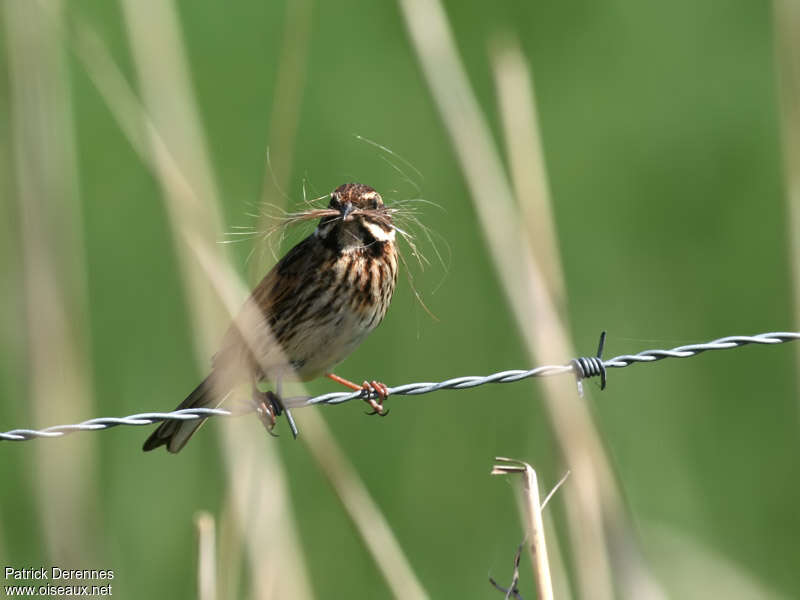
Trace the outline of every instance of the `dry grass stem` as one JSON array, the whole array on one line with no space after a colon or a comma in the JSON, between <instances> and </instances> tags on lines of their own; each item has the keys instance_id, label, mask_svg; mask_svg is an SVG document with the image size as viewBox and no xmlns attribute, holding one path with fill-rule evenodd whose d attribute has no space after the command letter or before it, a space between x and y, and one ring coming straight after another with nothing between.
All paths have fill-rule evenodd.
<instances>
[{"instance_id":1,"label":"dry grass stem","mask_svg":"<svg viewBox=\"0 0 800 600\"><path fill-rule=\"evenodd\" d=\"M512 473L518 473L522 475L526 526L526 536L537 587L537 598L541 600L550 600L554 598L542 516L542 507L540 502L537 476L535 471L529 464L511 459L500 457L496 457L500 464L494 465L491 475L504 475Z\"/></svg>"},{"instance_id":2,"label":"dry grass stem","mask_svg":"<svg viewBox=\"0 0 800 600\"><path fill-rule=\"evenodd\" d=\"M567 471L557 483L546 496L541 504L541 508L543 511L548 503L553 497L558 490L566 481L571 473L570 471Z\"/></svg>"},{"instance_id":3,"label":"dry grass stem","mask_svg":"<svg viewBox=\"0 0 800 600\"><path fill-rule=\"evenodd\" d=\"M276 451L263 442L264 433L249 422L240 422L224 429L223 445L238 537L244 540L249 564L251 592L254 598L314 598L300 538L296 529L296 521L284 470Z\"/></svg>"},{"instance_id":4,"label":"dry grass stem","mask_svg":"<svg viewBox=\"0 0 800 600\"><path fill-rule=\"evenodd\" d=\"M271 114L267 155L262 188L261 203L286 207L286 190L290 179L293 155L307 69L312 26L313 0L295 0L286 4L285 25L283 29L284 36L279 61ZM269 265L263 256L252 262L250 275L253 280L258 280ZM275 224L268 214L262 213L256 224L256 230L269 230Z\"/></svg>"},{"instance_id":5,"label":"dry grass stem","mask_svg":"<svg viewBox=\"0 0 800 600\"><path fill-rule=\"evenodd\" d=\"M20 216L25 304L27 311L29 397L36 423L83 419L93 413L88 332L88 309L82 223L78 190L78 177L68 75L61 52L63 8L61 3L9 2L2 5L9 65L10 105L17 201ZM52 564L81 565L92 564L100 544L88 516L96 514L95 439L70 440L70 451L40 446L33 449L31 470L44 535Z\"/></svg>"},{"instance_id":6,"label":"dry grass stem","mask_svg":"<svg viewBox=\"0 0 800 600\"><path fill-rule=\"evenodd\" d=\"M198 600L216 600L217 594L215 521L210 513L203 511L196 514L194 519L198 542L198 557L197 561L198 577L197 581L198 591Z\"/></svg>"},{"instance_id":7,"label":"dry grass stem","mask_svg":"<svg viewBox=\"0 0 800 600\"><path fill-rule=\"evenodd\" d=\"M521 209L534 257L555 305L563 308L566 301L566 294L555 226L538 123L534 89L526 60L515 40L508 36L493 44L491 55L504 138L514 192Z\"/></svg>"},{"instance_id":8,"label":"dry grass stem","mask_svg":"<svg viewBox=\"0 0 800 600\"><path fill-rule=\"evenodd\" d=\"M489 581L492 586L505 594L505 599L508 600L512 598L519 600L522 598L519 592L518 586L520 577L519 568L523 545L518 546L518 547L514 557L514 567L511 582L509 586L505 588L499 584L490 575Z\"/></svg>"},{"instance_id":9,"label":"dry grass stem","mask_svg":"<svg viewBox=\"0 0 800 600\"><path fill-rule=\"evenodd\" d=\"M787 206L792 273L794 293L795 322L800 324L800 5L792 0L775 0L773 7L773 15L775 42L775 51L778 73L784 175L787 197ZM800 351L796 351L796 360L800 367Z\"/></svg>"},{"instance_id":10,"label":"dry grass stem","mask_svg":"<svg viewBox=\"0 0 800 600\"><path fill-rule=\"evenodd\" d=\"M215 241L223 230L216 183L212 171L205 140L198 116L174 2L157 0L122 0L122 6L133 58L148 119L144 126L157 169L169 168L170 173L157 173L169 201L166 205L171 219L186 230L200 232L204 238ZM219 338L223 312L197 265L184 252L182 244L176 240L176 248L187 283L193 320L207 326L191 328L198 337L197 356L205 365L209 355L207 350L215 346ZM165 161L163 155L167 150L173 164ZM175 173L184 174L184 182L174 177ZM209 327L216 322L218 327Z\"/></svg>"},{"instance_id":11,"label":"dry grass stem","mask_svg":"<svg viewBox=\"0 0 800 600\"><path fill-rule=\"evenodd\" d=\"M338 496L372 556L395 598L420 600L428 596L403 551L388 522L371 496L356 471L331 434L318 412L308 410L302 414L302 427L307 437L314 440L309 449Z\"/></svg>"},{"instance_id":12,"label":"dry grass stem","mask_svg":"<svg viewBox=\"0 0 800 600\"><path fill-rule=\"evenodd\" d=\"M186 241L191 240L216 262L227 265L227 258L216 241L221 237L222 228L216 187L192 95L173 3L127 1L123 3L135 63L144 92L145 108L136 114L124 114L139 121L137 125L125 127L125 131L145 130L149 145L147 164L153 167L162 186L190 305L197 355L204 368L230 315L219 303L219 296ZM264 449L256 455L252 449L258 440L227 434L223 445L230 483L235 497L238 524L246 542L254 595L258 598L312 596L289 506L284 476L272 449ZM226 286L227 302L231 303L242 290ZM129 102L113 113L123 114L125 108L137 108L137 102ZM252 505L254 489L259 503ZM107 101L113 102L117 98L106 96Z\"/></svg>"},{"instance_id":13,"label":"dry grass stem","mask_svg":"<svg viewBox=\"0 0 800 600\"><path fill-rule=\"evenodd\" d=\"M574 355L566 325L560 317L564 310L558 306L541 268L535 259L528 233L521 223L512 190L482 111L472 91L440 2L421 0L399 0L411 38L459 160L496 267L520 330L533 360L547 364L560 362ZM572 550L576 560L576 575L582 595L603 600L615 597L611 560L626 567L618 570L623 596L661 598L662 594L650 576L636 547L602 443L585 405L576 396L573 382L549 378L542 382L553 428L575 479L566 494ZM546 190L546 183L539 182L536 189ZM540 145L537 140L527 145L533 149ZM552 248L548 255L557 257L557 250Z\"/></svg>"},{"instance_id":14,"label":"dry grass stem","mask_svg":"<svg viewBox=\"0 0 800 600\"><path fill-rule=\"evenodd\" d=\"M240 589L241 570L245 556L245 538L240 528L235 503L236 499L232 490L228 488L226 492L218 520L218 582L217 589L221 598L237 598L242 596Z\"/></svg>"}]
</instances>

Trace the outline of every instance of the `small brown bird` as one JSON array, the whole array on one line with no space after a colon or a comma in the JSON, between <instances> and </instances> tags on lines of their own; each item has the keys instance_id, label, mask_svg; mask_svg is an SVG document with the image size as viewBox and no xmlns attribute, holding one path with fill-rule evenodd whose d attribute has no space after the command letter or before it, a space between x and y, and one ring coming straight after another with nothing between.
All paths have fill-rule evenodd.
<instances>
[{"instance_id":1,"label":"small brown bird","mask_svg":"<svg viewBox=\"0 0 800 600\"><path fill-rule=\"evenodd\" d=\"M365 389L376 393L381 401L368 400L374 411L383 415L382 402L386 396L386 386L375 381L359 386L330 373L330 369L350 354L383 319L395 289L398 269L398 257L391 209L385 207L380 195L371 187L356 182L339 186L331 195L328 208L302 213L301 218L321 218L313 233L290 250L267 274L253 291L224 336L221 348L213 358L211 372L177 408L217 407L242 383L251 383L254 397L272 423L280 412L280 399L270 392L260 392L256 385L264 380L278 384L282 380L311 380L323 374L353 389ZM179 452L204 420L166 421L143 443L145 452L163 445L172 453Z\"/></svg>"}]
</instances>

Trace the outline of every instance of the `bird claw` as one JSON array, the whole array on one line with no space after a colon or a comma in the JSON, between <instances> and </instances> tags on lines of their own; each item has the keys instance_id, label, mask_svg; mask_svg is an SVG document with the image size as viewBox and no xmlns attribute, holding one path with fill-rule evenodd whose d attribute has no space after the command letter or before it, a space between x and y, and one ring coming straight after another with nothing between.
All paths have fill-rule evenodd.
<instances>
[{"instance_id":1,"label":"bird claw","mask_svg":"<svg viewBox=\"0 0 800 600\"><path fill-rule=\"evenodd\" d=\"M262 392L254 388L253 393L253 397L256 407L256 414L268 433L273 437L280 437L273 431L276 424L277 416L280 416L282 409L278 397L271 391Z\"/></svg>"},{"instance_id":2,"label":"bird claw","mask_svg":"<svg viewBox=\"0 0 800 600\"><path fill-rule=\"evenodd\" d=\"M332 380L353 390L361 390L361 398L370 405L372 411L365 414L372 415L386 416L390 411L384 410L383 403L389 395L389 389L385 384L375 381L364 381L361 386L332 373L329 373L325 375ZM372 396L374 393L380 400L376 402Z\"/></svg>"},{"instance_id":3,"label":"bird claw","mask_svg":"<svg viewBox=\"0 0 800 600\"><path fill-rule=\"evenodd\" d=\"M388 387L384 384L374 380L370 382L364 381L362 385L362 394L365 400L373 410L364 414L370 415L376 415L384 417L390 413L388 409L384 410L383 403L389 395ZM378 396L379 402L371 397L373 393Z\"/></svg>"}]
</instances>

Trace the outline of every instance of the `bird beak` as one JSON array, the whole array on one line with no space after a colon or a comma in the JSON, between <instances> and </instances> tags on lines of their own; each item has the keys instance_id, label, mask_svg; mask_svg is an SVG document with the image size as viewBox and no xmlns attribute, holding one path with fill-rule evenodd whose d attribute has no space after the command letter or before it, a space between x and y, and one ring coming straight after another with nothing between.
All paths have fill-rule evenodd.
<instances>
[{"instance_id":1,"label":"bird beak","mask_svg":"<svg viewBox=\"0 0 800 600\"><path fill-rule=\"evenodd\" d=\"M352 204L353 203L347 202L343 207L341 210L342 219L347 221L348 216L353 212L354 208Z\"/></svg>"}]
</instances>

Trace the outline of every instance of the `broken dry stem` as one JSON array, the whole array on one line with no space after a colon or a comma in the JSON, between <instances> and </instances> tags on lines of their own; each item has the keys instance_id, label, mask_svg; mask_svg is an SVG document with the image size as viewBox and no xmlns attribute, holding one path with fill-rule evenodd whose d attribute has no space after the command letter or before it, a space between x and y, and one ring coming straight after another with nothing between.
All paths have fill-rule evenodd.
<instances>
[{"instance_id":1,"label":"broken dry stem","mask_svg":"<svg viewBox=\"0 0 800 600\"><path fill-rule=\"evenodd\" d=\"M522 475L527 530L526 534L537 588L537 597L541 600L553 600L553 594L549 563L545 540L543 520L536 473L532 467L526 463L498 456L496 460L502 464L495 464L490 474L497 475L504 475L514 473L518 473Z\"/></svg>"}]
</instances>

